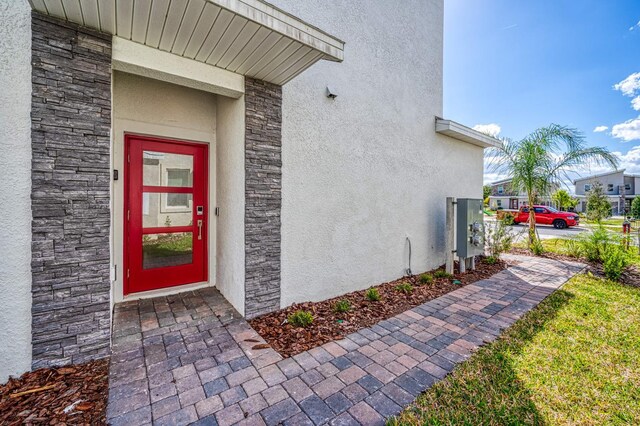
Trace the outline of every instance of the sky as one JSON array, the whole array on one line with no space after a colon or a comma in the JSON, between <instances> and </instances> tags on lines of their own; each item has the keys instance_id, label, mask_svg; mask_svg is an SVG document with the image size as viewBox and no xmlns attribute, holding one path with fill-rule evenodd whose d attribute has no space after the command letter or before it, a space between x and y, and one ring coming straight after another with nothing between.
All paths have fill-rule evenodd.
<instances>
[{"instance_id":1,"label":"sky","mask_svg":"<svg viewBox=\"0 0 640 426\"><path fill-rule=\"evenodd\" d=\"M605 147L620 156L621 166L630 173L640 174L640 0L445 0L444 63L444 117L498 136L518 140L539 127L554 123L576 128L584 134L588 145ZM593 166L576 172L583 176L604 172L606 168ZM485 183L502 178L496 174L486 172Z\"/></svg>"}]
</instances>

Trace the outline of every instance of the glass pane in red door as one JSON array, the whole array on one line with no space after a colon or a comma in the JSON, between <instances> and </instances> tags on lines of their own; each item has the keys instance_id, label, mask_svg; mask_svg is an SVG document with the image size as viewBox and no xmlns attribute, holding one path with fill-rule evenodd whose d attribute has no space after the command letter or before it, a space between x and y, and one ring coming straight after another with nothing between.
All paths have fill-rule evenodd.
<instances>
[{"instance_id":1,"label":"glass pane in red door","mask_svg":"<svg viewBox=\"0 0 640 426\"><path fill-rule=\"evenodd\" d=\"M143 153L143 185L148 186L192 187L193 183L193 156L181 154L151 151L144 150Z\"/></svg>"},{"instance_id":2,"label":"glass pane in red door","mask_svg":"<svg viewBox=\"0 0 640 426\"><path fill-rule=\"evenodd\" d=\"M143 235L142 249L143 253L143 269L148 269L191 264L193 259L193 242L192 233L188 232L182 232L178 233L152 234Z\"/></svg>"},{"instance_id":3,"label":"glass pane in red door","mask_svg":"<svg viewBox=\"0 0 640 426\"><path fill-rule=\"evenodd\" d=\"M142 222L143 228L175 227L186 226L193 226L193 194L181 193L157 193L143 192L142 199Z\"/></svg>"}]
</instances>

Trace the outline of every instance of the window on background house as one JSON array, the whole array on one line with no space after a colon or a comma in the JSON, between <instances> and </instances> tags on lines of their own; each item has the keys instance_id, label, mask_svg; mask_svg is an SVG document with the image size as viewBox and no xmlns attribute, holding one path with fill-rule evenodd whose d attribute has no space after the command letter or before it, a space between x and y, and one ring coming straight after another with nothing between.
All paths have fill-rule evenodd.
<instances>
[{"instance_id":1,"label":"window on background house","mask_svg":"<svg viewBox=\"0 0 640 426\"><path fill-rule=\"evenodd\" d=\"M628 183L627 183L624 185L625 191L630 191L631 189L631 185Z\"/></svg>"},{"instance_id":2,"label":"window on background house","mask_svg":"<svg viewBox=\"0 0 640 426\"><path fill-rule=\"evenodd\" d=\"M167 169L167 180L168 186L177 187L190 187L190 182L191 174L189 169ZM167 207L189 207L189 194L169 193L167 195Z\"/></svg>"},{"instance_id":3,"label":"window on background house","mask_svg":"<svg viewBox=\"0 0 640 426\"><path fill-rule=\"evenodd\" d=\"M496 204L498 207L502 207L502 200L496 200Z\"/></svg>"},{"instance_id":4,"label":"window on background house","mask_svg":"<svg viewBox=\"0 0 640 426\"><path fill-rule=\"evenodd\" d=\"M499 185L497 190L498 192L498 194L503 194L504 192L504 187L501 185Z\"/></svg>"},{"instance_id":5,"label":"window on background house","mask_svg":"<svg viewBox=\"0 0 640 426\"><path fill-rule=\"evenodd\" d=\"M614 185L612 184L608 184L607 186L607 190L608 192L612 192L614 189Z\"/></svg>"},{"instance_id":6,"label":"window on background house","mask_svg":"<svg viewBox=\"0 0 640 426\"><path fill-rule=\"evenodd\" d=\"M587 192L591 190L592 185L590 184L584 184L584 191Z\"/></svg>"}]
</instances>

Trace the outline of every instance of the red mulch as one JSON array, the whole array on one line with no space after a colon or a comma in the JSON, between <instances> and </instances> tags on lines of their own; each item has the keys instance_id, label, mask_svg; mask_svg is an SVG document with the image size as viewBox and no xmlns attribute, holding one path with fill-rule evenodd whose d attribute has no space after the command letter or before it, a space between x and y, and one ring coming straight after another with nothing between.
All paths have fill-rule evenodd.
<instances>
[{"instance_id":1,"label":"red mulch","mask_svg":"<svg viewBox=\"0 0 640 426\"><path fill-rule=\"evenodd\" d=\"M603 271L602 264L597 262L590 262L582 258L577 258L561 254L549 252L545 252L538 256L541 257L565 261L581 262L587 264L587 272L590 272L597 277L606 278L606 277ZM636 287L640 287L640 268L634 265L631 265L624 271L618 282L622 284ZM521 248L511 248L510 253L530 256L534 256L529 250Z\"/></svg>"},{"instance_id":2,"label":"red mulch","mask_svg":"<svg viewBox=\"0 0 640 426\"><path fill-rule=\"evenodd\" d=\"M108 394L108 358L83 364L47 369L41 369L24 374L19 378L12 378L6 385L0 385L0 425L88 425L106 425L105 413ZM31 390L37 391L19 396L14 395Z\"/></svg>"},{"instance_id":3,"label":"red mulch","mask_svg":"<svg viewBox=\"0 0 640 426\"><path fill-rule=\"evenodd\" d=\"M492 265L479 261L476 270L454 275L454 279L461 281L460 285L452 283L452 279L435 279L431 284L421 285L419 281L419 275L409 276L376 286L382 299L376 302L368 301L365 297L366 290L358 291L324 301L295 304L287 308L251 320L250 324L275 350L285 357L292 356L331 341L340 339L349 334L391 317L471 283L489 277L506 268L506 263L502 261ZM298 328L284 322L288 316L298 310L310 311L314 318L313 323L306 328ZM337 313L332 309L336 301L347 299L351 305L351 310L346 313ZM408 282L412 284L413 290L409 295L394 289L399 283Z\"/></svg>"}]
</instances>

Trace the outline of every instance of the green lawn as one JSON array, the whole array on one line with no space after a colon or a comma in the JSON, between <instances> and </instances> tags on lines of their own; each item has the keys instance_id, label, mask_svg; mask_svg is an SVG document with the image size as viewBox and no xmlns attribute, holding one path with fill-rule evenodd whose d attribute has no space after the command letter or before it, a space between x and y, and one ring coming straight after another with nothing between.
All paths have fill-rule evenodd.
<instances>
[{"instance_id":1,"label":"green lawn","mask_svg":"<svg viewBox=\"0 0 640 426\"><path fill-rule=\"evenodd\" d=\"M565 425L640 424L640 289L601 280L585 275L578 275L512 326L498 340L482 348L444 380L435 385L397 418L388 422L392 425L518 425L522 424L541 425Z\"/></svg>"},{"instance_id":2,"label":"green lawn","mask_svg":"<svg viewBox=\"0 0 640 426\"><path fill-rule=\"evenodd\" d=\"M606 219L603 219L600 224L601 225L614 228L621 230L624 219L620 218L612 219L614 218L610 218ZM585 219L582 224L584 224L592 226L598 226L598 223L594 221L590 221ZM630 221L634 224L637 224L637 219L633 219Z\"/></svg>"},{"instance_id":3,"label":"green lawn","mask_svg":"<svg viewBox=\"0 0 640 426\"><path fill-rule=\"evenodd\" d=\"M600 224L603 225L612 225L621 227L623 222L623 219L618 218L614 219L613 218L609 218L607 219L603 219ZM583 221L587 224L592 225L598 225L598 223L594 221L587 220Z\"/></svg>"}]
</instances>

